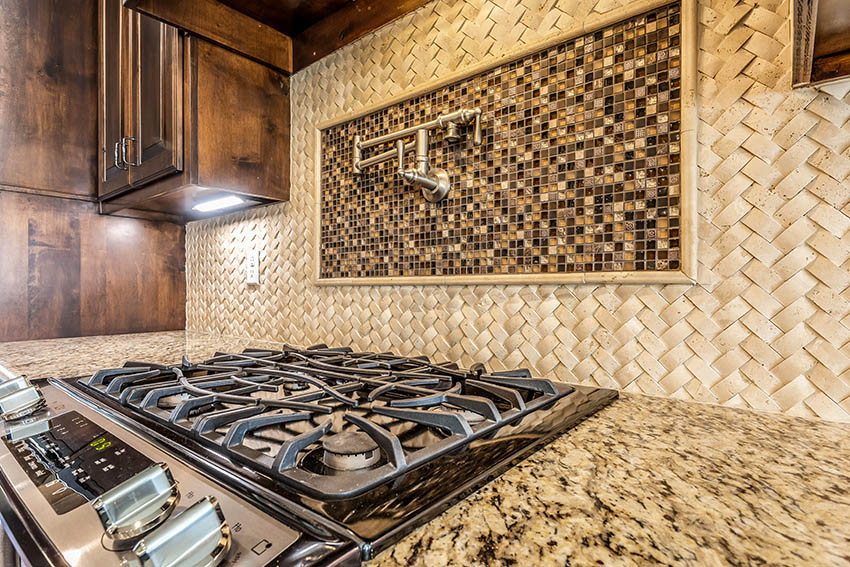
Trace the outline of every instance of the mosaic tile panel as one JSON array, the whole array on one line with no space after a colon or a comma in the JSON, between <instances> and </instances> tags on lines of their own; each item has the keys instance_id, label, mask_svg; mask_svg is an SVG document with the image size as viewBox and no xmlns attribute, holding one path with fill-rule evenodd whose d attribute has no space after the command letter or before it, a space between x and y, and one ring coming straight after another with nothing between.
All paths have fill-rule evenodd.
<instances>
[{"instance_id":1,"label":"mosaic tile panel","mask_svg":"<svg viewBox=\"0 0 850 567\"><path fill-rule=\"evenodd\" d=\"M409 276L440 276L670 270L680 270L680 6L671 5L552 47L321 132L321 278ZM474 147L470 132L458 143L448 144L441 129L432 132L430 147L431 166L447 169L453 186L447 199L429 204L418 190L397 179L395 159L355 175L352 166L352 139L359 134L364 140L426 122L454 109L482 107L484 138L482 146ZM364 158L390 148L383 146L364 153ZM413 155L408 153L406 167L413 167Z\"/></svg>"}]
</instances>

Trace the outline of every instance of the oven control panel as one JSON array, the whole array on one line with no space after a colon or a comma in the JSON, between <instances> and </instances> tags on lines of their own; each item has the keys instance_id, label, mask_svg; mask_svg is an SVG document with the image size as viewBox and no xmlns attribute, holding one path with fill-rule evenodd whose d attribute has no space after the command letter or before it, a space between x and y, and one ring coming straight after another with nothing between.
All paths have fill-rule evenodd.
<instances>
[{"instance_id":1,"label":"oven control panel","mask_svg":"<svg viewBox=\"0 0 850 567\"><path fill-rule=\"evenodd\" d=\"M151 460L116 436L109 433L77 411L72 410L53 417L34 421L21 431L14 428L3 437L4 444L53 509L59 515L65 514L93 500L107 491L125 482L154 464Z\"/></svg>"},{"instance_id":2,"label":"oven control panel","mask_svg":"<svg viewBox=\"0 0 850 567\"><path fill-rule=\"evenodd\" d=\"M219 565L235 567L265 567L299 538L299 534L194 469L60 389L47 384L42 390L47 407L25 418L6 422L0 431L0 470L26 507L30 515L70 566L78 567L121 565ZM194 543L187 552L187 541Z\"/></svg>"}]
</instances>

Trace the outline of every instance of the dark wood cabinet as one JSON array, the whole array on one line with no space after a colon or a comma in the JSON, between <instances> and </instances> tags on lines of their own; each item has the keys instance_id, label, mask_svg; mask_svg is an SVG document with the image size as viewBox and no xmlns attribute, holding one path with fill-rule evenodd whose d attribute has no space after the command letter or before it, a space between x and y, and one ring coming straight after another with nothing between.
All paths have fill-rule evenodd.
<instances>
[{"instance_id":1,"label":"dark wood cabinet","mask_svg":"<svg viewBox=\"0 0 850 567\"><path fill-rule=\"evenodd\" d=\"M181 170L183 162L182 125L182 42L176 29L124 8L120 1L101 0L100 35L100 107L101 175L98 196L108 198Z\"/></svg>"},{"instance_id":2,"label":"dark wood cabinet","mask_svg":"<svg viewBox=\"0 0 850 567\"><path fill-rule=\"evenodd\" d=\"M129 125L127 97L128 89L124 83L129 74L127 70L129 63L128 51L130 11L123 8L120 3L107 0L100 0L99 21L99 141L100 145L98 197L129 188L129 168L121 166L121 141Z\"/></svg>"},{"instance_id":3,"label":"dark wood cabinet","mask_svg":"<svg viewBox=\"0 0 850 567\"><path fill-rule=\"evenodd\" d=\"M274 70L207 42L193 38L191 42L193 94L198 102L193 115L197 154L197 184L206 187L236 187L241 193L263 196L267 186L284 189L288 199L290 118L289 95L289 78Z\"/></svg>"},{"instance_id":4,"label":"dark wood cabinet","mask_svg":"<svg viewBox=\"0 0 850 567\"><path fill-rule=\"evenodd\" d=\"M130 182L133 186L138 186L183 169L183 132L182 115L183 105L182 78L183 74L182 43L177 29L132 11L130 30L130 117L128 146L132 149L129 160L139 165L129 166Z\"/></svg>"},{"instance_id":5,"label":"dark wood cabinet","mask_svg":"<svg viewBox=\"0 0 850 567\"><path fill-rule=\"evenodd\" d=\"M118 23L107 28L109 49L99 61L98 0L0 0L0 342L74 336L173 330L185 328L185 229L173 223L97 215L98 177L114 161L101 159L97 110L102 109L101 126L109 125L109 136L116 140L126 133L120 74L108 75L109 106L98 106L98 76L101 65L120 70L121 40L129 37L122 29L120 2L113 5L112 16L99 21ZM110 170L108 182L117 188L128 185L127 172Z\"/></svg>"},{"instance_id":6,"label":"dark wood cabinet","mask_svg":"<svg viewBox=\"0 0 850 567\"><path fill-rule=\"evenodd\" d=\"M97 173L94 156L97 145L96 123L96 67L97 63L96 0L82 0L71 3L61 0L0 0L0 189L82 199L95 199Z\"/></svg>"},{"instance_id":7,"label":"dark wood cabinet","mask_svg":"<svg viewBox=\"0 0 850 567\"><path fill-rule=\"evenodd\" d=\"M100 56L100 130L101 148L99 198L102 213L137 214L179 222L210 215L193 209L197 204L226 195L237 195L243 203L227 211L289 198L289 78L284 73L121 6L121 0L101 0Z\"/></svg>"}]
</instances>

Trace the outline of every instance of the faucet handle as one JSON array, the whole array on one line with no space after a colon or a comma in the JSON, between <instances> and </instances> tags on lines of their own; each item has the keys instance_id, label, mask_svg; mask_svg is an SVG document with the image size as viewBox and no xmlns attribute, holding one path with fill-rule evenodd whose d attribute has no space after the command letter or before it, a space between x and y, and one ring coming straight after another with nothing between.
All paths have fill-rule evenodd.
<instances>
[{"instance_id":1,"label":"faucet handle","mask_svg":"<svg viewBox=\"0 0 850 567\"><path fill-rule=\"evenodd\" d=\"M361 168L360 163L362 160L362 151L360 146L361 142L361 135L355 135L354 137L352 149L353 151L353 168L356 175L363 172Z\"/></svg>"},{"instance_id":2,"label":"faucet handle","mask_svg":"<svg viewBox=\"0 0 850 567\"><path fill-rule=\"evenodd\" d=\"M475 115L474 119L473 132L473 146L480 146L483 140L482 131L481 116L482 112L480 108L476 107L474 110Z\"/></svg>"},{"instance_id":3,"label":"faucet handle","mask_svg":"<svg viewBox=\"0 0 850 567\"><path fill-rule=\"evenodd\" d=\"M404 162L405 144L403 140L398 140L396 144L397 156L398 168L397 170L399 174L402 174L404 170Z\"/></svg>"}]
</instances>

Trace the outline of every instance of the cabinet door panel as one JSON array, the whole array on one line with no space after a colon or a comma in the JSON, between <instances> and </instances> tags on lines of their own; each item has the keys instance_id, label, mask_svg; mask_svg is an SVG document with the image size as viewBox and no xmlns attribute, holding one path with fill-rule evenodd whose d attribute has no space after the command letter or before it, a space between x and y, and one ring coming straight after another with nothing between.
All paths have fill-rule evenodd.
<instances>
[{"instance_id":1,"label":"cabinet door panel","mask_svg":"<svg viewBox=\"0 0 850 567\"><path fill-rule=\"evenodd\" d=\"M133 186L137 187L160 177L182 170L183 166L183 143L182 44L177 29L140 14L134 12L131 25L132 91L132 104L133 118L130 136L136 139L128 144L128 160L138 164L130 167L130 178Z\"/></svg>"},{"instance_id":2,"label":"cabinet door panel","mask_svg":"<svg viewBox=\"0 0 850 567\"><path fill-rule=\"evenodd\" d=\"M122 6L121 0L101 0L99 15L99 83L100 127L99 137L100 141L99 196L112 193L128 186L130 181L128 169L116 166L115 154L116 143L120 143L129 124L127 72L129 39L128 29L131 12ZM118 163L121 163L119 154Z\"/></svg>"},{"instance_id":3,"label":"cabinet door panel","mask_svg":"<svg viewBox=\"0 0 850 567\"><path fill-rule=\"evenodd\" d=\"M205 187L213 187L266 198L287 200L289 196L289 159L290 113L289 78L277 71L210 43L192 38L191 42L197 59L195 66L198 104L197 111L197 138L198 184Z\"/></svg>"}]
</instances>

